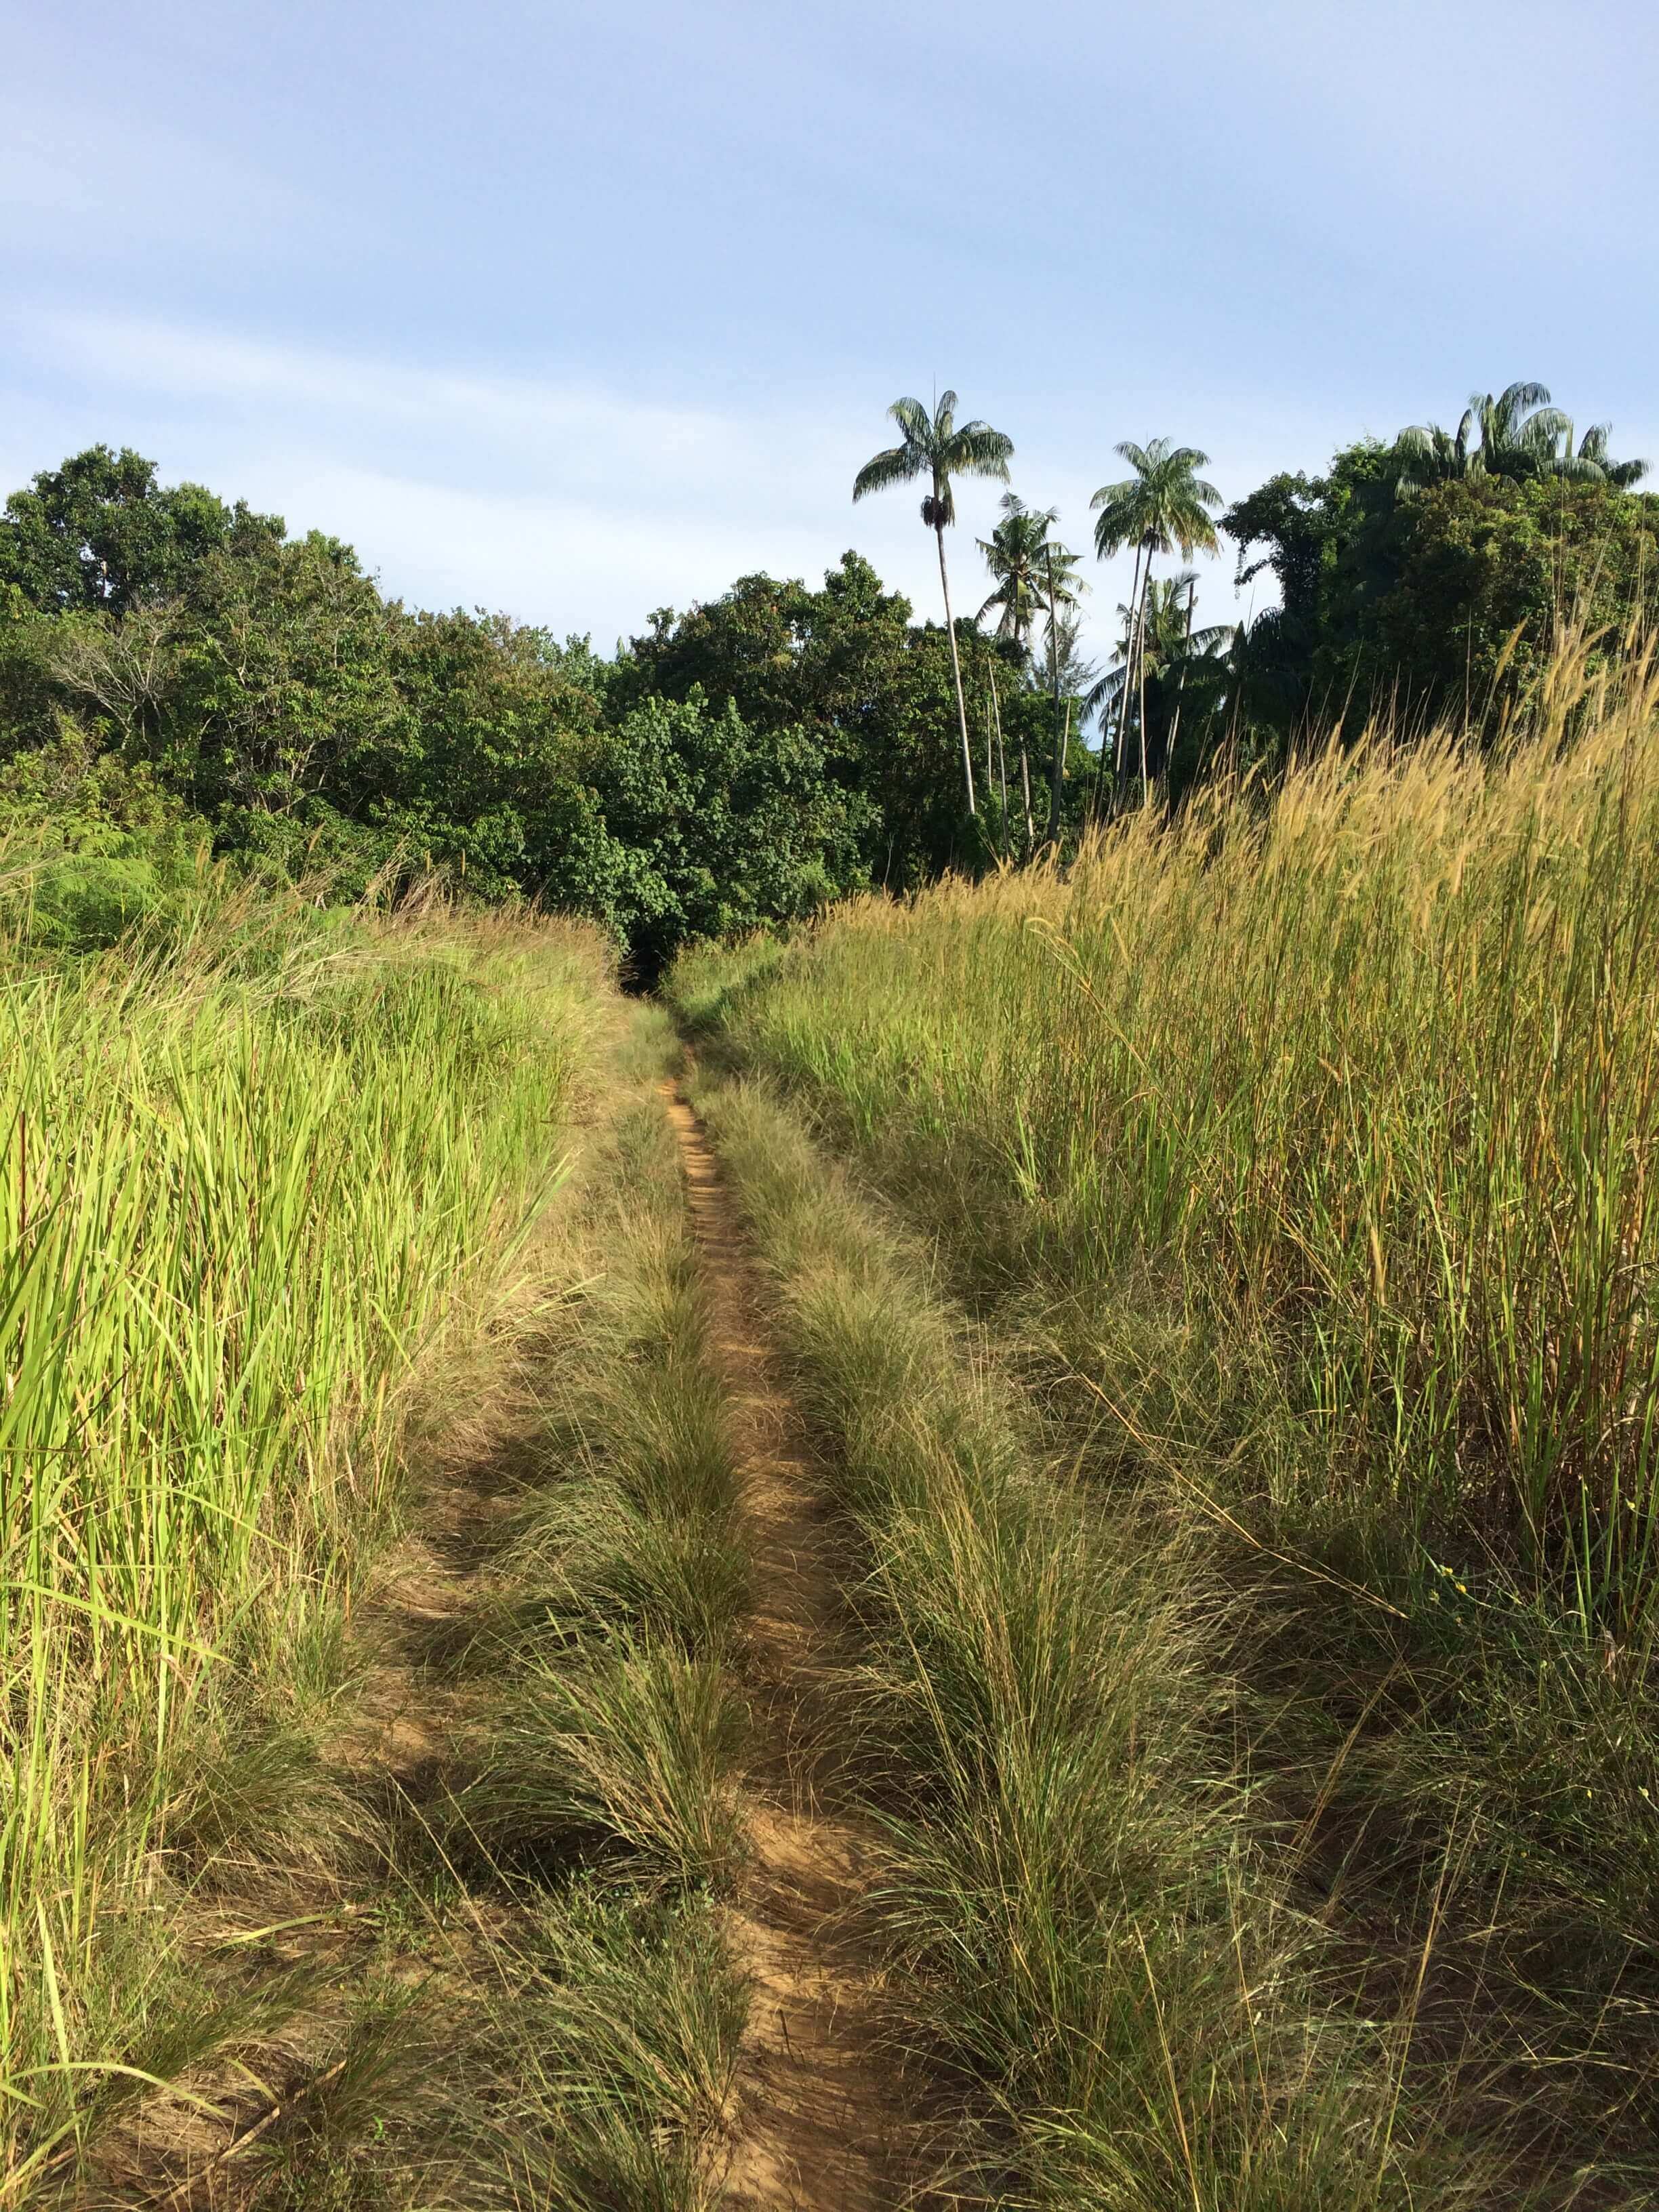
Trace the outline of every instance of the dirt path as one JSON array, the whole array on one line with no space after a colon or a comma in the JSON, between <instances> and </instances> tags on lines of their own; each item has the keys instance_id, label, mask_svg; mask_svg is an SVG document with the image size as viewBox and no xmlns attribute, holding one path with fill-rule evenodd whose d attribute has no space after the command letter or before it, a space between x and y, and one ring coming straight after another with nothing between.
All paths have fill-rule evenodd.
<instances>
[{"instance_id":1,"label":"dirt path","mask_svg":"<svg viewBox=\"0 0 1659 2212\"><path fill-rule=\"evenodd\" d=\"M906 2199L911 2125L892 2073L873 2053L874 1974L856 1935L855 1906L869 1883L873 1849L866 1830L823 1802L827 1751L814 1722L814 1693L841 1630L837 1583L829 1559L828 1513L798 1413L774 1375L765 1341L763 1286L704 1132L677 1085L665 1085L665 1105L678 1139L713 1313L715 1346L732 1394L756 1574L756 1601L745 1671L757 1725L746 1789L752 1867L730 1918L732 1951L754 1986L739 2073L732 2143L723 2178L733 2212L788 2208L796 2212L887 2212Z\"/></svg>"}]
</instances>

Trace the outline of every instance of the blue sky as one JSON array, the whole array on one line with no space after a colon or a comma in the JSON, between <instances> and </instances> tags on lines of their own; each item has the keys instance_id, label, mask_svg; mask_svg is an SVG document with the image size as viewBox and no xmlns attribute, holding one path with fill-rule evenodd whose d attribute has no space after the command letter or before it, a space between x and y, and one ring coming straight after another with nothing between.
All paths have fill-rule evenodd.
<instances>
[{"instance_id":1,"label":"blue sky","mask_svg":"<svg viewBox=\"0 0 1659 2212\"><path fill-rule=\"evenodd\" d=\"M711 596L757 567L814 577L854 544L930 613L938 606L930 543L907 493L850 507L854 471L887 437L886 404L946 385L1015 440L1014 483L1080 547L1118 440L1170 434L1203 447L1230 498L1279 467L1319 467L1339 440L1458 413L1470 387L1538 377L1580 421L1613 420L1615 452L1659 454L1656 88L1659 9L1630 0L1562 7L1191 0L1182 7L801 4L609 5L369 0L0 3L0 481L6 488L95 439L134 444L181 476L352 538L387 587L426 604L482 604L610 643L659 604ZM989 529L999 487L965 487L952 547L959 610L983 596L973 537ZM1206 568L1200 613L1222 620L1236 607L1228 555ZM1096 648L1127 575L1096 572Z\"/></svg>"}]
</instances>

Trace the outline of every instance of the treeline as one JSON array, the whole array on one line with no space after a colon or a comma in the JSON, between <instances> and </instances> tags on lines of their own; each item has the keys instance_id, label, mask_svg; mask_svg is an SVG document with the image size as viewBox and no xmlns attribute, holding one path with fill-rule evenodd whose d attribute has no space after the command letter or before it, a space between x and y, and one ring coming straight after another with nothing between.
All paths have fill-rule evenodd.
<instances>
[{"instance_id":1,"label":"treeline","mask_svg":"<svg viewBox=\"0 0 1659 2212\"><path fill-rule=\"evenodd\" d=\"M614 658L498 614L417 611L383 595L349 547L320 533L290 538L282 521L188 484L164 488L149 460L99 447L37 477L0 520L0 824L35 828L87 866L58 871L35 889L71 933L94 936L131 915L200 843L291 872L325 871L345 894L433 869L487 899L521 895L604 921L649 973L678 942L796 918L847 890L872 884L902 889L987 856L963 822L952 776L956 710L948 641L850 552L817 590L757 575L682 617L665 609ZM969 711L990 730L994 685L1005 746L1047 709L1018 646L980 639L963 656ZM1048 790L1039 766L1030 779L1039 813Z\"/></svg>"},{"instance_id":2,"label":"treeline","mask_svg":"<svg viewBox=\"0 0 1659 2212\"><path fill-rule=\"evenodd\" d=\"M978 619L997 610L999 635L1027 643L1045 633L1054 697L1056 783L1063 782L1060 661L1100 722L1102 743L1085 817L1117 811L1128 800L1176 802L1223 752L1233 763L1281 762L1298 746L1381 722L1399 740L1443 724L1480 742L1505 729L1565 636L1616 652L1652 618L1657 502L1632 494L1650 465L1612 455L1610 424L1595 423L1582 434L1540 383L1472 396L1455 434L1433 422L1405 428L1390 444L1368 438L1337 453L1328 477L1282 473L1234 506L1200 473L1209 456L1166 436L1114 447L1130 474L1099 487L1091 501L1097 558L1133 553L1132 586L1112 662L1103 675L1075 658L1079 558L1054 536L1059 514L1005 495L1002 522L980 546L994 583ZM901 441L873 456L854 478L853 498L921 481L921 519L935 534L947 623L951 607L945 546L957 476L1009 481L1013 441L982 420L957 421L956 392L946 391L930 408L907 396L888 410ZM1280 602L1247 623L1194 628L1197 574L1190 568L1154 577L1155 563L1218 553L1222 532L1237 547L1237 586L1271 569ZM968 714L958 697L964 805L975 812ZM1047 836L1060 839L1063 810L1054 809Z\"/></svg>"},{"instance_id":3,"label":"treeline","mask_svg":"<svg viewBox=\"0 0 1659 2212\"><path fill-rule=\"evenodd\" d=\"M684 614L664 608L611 656L501 614L419 611L384 596L349 545L187 484L168 487L137 453L95 446L10 496L0 521L0 835L39 847L27 885L40 927L75 942L106 939L193 866L203 847L288 874L318 873L349 896L433 872L486 899L526 896L602 921L650 975L680 943L793 920L854 889L912 890L945 872L1018 861L1133 797L1174 801L1221 757L1274 761L1311 730L1384 712L1410 728L1449 715L1481 733L1498 729L1545 661L1564 617L1614 632L1649 609L1659 567L1659 502L1631 489L1643 465L1611 460L1603 425L1579 438L1534 386L1473 406L1455 435L1429 426L1344 449L1324 477L1279 476L1231 507L1194 471L1206 457L1167 440L1121 447L1133 474L1097 495L1096 551L1134 550L1135 584L1104 671L1078 650L1080 562L1054 535L1058 518L1010 498L982 552L989 584L975 617L926 623L851 550L817 587L757 574ZM899 402L902 442L860 472L860 493L920 476L944 574L953 472L1007 477L1012 441L981 423L955 424L951 393L932 411ZM1282 602L1248 624L1194 628L1192 571L1152 572L1158 557L1218 550L1218 528L1237 546L1241 580L1270 568Z\"/></svg>"},{"instance_id":4,"label":"treeline","mask_svg":"<svg viewBox=\"0 0 1659 2212\"><path fill-rule=\"evenodd\" d=\"M1281 600L1240 633L1237 653L1238 720L1282 741L1343 716L1352 726L1383 714L1410 733L1442 720L1485 739L1498 734L1537 681L1567 625L1617 653L1632 625L1650 622L1659 592L1659 499L1633 490L1649 465L1611 458L1605 423L1575 437L1572 423L1539 384L1514 384L1500 395L1474 396L1454 434L1432 423L1405 428L1391 445L1368 439L1339 451L1323 477L1280 473L1226 511L1221 526L1237 547L1239 582L1270 570Z\"/></svg>"}]
</instances>

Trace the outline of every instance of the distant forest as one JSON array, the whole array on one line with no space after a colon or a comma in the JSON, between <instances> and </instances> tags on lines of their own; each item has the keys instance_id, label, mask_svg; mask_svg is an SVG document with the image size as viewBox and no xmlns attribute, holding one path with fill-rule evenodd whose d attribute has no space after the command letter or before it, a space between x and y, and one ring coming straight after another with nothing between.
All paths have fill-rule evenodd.
<instances>
[{"instance_id":1,"label":"distant forest","mask_svg":"<svg viewBox=\"0 0 1659 2212\"><path fill-rule=\"evenodd\" d=\"M817 586L757 573L685 612L660 608L613 657L503 614L419 611L385 597L349 546L187 483L167 487L138 453L94 446L10 495L0 521L0 831L43 933L69 945L105 941L193 873L204 848L356 896L430 872L484 900L526 897L603 921L648 979L683 942L794 921L855 888L909 891L945 872L1023 862L1128 805L1175 806L1220 763L1273 769L1298 747L1380 720L1402 742L1441 724L1492 743L1523 705L1566 622L1619 646L1650 617L1659 569L1659 501L1637 489L1645 464L1614 459L1605 424L1580 433L1539 385L1474 398L1454 432L1431 422L1343 448L1323 475L1280 474L1231 505L1200 474L1206 456L1167 438L1116 448L1127 473L1095 495L1094 552L1133 551L1133 582L1103 668L1079 649L1084 559L1057 536L1059 517L1005 497L948 617L925 620L850 550ZM854 498L912 483L937 544L945 612L957 477L1011 478L1012 441L982 422L958 422L951 392L931 409L903 398L890 410L900 436L857 474ZM1195 560L1227 540L1240 581L1270 573L1279 600L1246 625L1194 626Z\"/></svg>"}]
</instances>

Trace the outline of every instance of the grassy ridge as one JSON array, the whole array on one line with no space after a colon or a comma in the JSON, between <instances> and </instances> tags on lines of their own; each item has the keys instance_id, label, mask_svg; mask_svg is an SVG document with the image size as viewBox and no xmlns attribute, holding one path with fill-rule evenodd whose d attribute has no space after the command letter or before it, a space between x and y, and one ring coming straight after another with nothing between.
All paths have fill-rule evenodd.
<instances>
[{"instance_id":1,"label":"grassy ridge","mask_svg":"<svg viewBox=\"0 0 1659 2212\"><path fill-rule=\"evenodd\" d=\"M15 2185L173 2064L196 1995L167 1981L183 1749L230 1698L252 1727L328 1678L362 1545L387 1498L404 1378L460 1299L507 1259L545 1182L602 964L597 940L565 927L325 924L300 902L210 894L168 933L96 960L54 963L14 942L0 963L0 1370L1 1669L10 1760L1 1832L0 2126Z\"/></svg>"},{"instance_id":2,"label":"grassy ridge","mask_svg":"<svg viewBox=\"0 0 1659 2212\"><path fill-rule=\"evenodd\" d=\"M1246 1833L1268 1887L1330 1928L1343 2011L1397 2024L1405 2108L1446 2143L1482 2142L1493 2201L1631 2204L1656 2185L1646 2105L1659 2074L1659 1970L1650 1902L1659 1877L1659 1751L1647 1688L1654 1577L1659 1018L1659 754L1650 665L1639 661L1618 696L1584 701L1566 666L1540 728L1490 764L1438 746L1331 757L1297 771L1273 805L1249 789L1212 793L1170 828L1137 820L1060 875L942 886L904 906L853 905L800 943L688 955L672 988L731 1057L778 1076L933 1246L997 1340L1054 1452L1080 1469L1121 1541L1183 1547L1206 1617L1198 1696L1212 1721L1184 1743L1194 1780L1250 1776Z\"/></svg>"}]
</instances>

